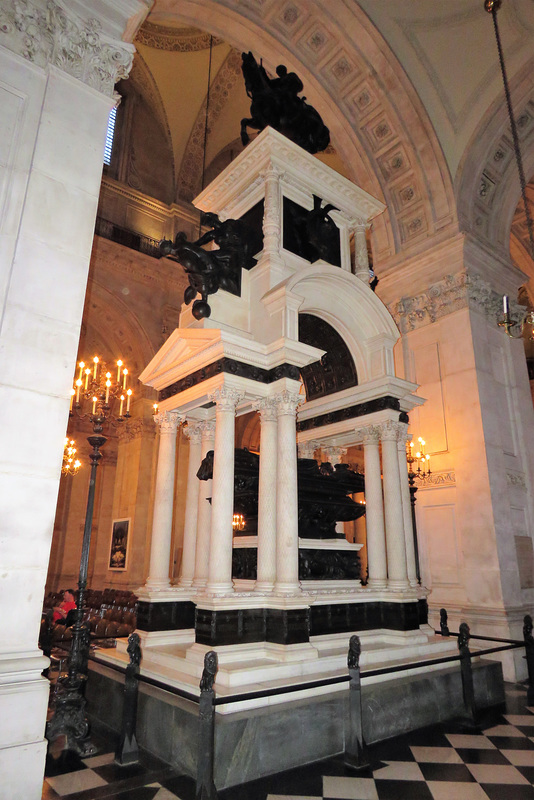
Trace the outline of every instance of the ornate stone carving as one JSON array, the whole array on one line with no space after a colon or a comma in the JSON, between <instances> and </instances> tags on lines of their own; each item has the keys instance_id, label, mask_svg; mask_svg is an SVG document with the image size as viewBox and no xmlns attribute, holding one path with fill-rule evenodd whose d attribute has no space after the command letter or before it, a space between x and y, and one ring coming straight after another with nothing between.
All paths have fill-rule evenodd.
<instances>
[{"instance_id":1,"label":"ornate stone carving","mask_svg":"<svg viewBox=\"0 0 534 800\"><path fill-rule=\"evenodd\" d=\"M178 28L159 25L146 21L136 35L136 42L152 48L173 52L196 52L210 48L210 35L196 28ZM217 37L213 37L213 46L218 45L223 41Z\"/></svg>"},{"instance_id":2,"label":"ornate stone carving","mask_svg":"<svg viewBox=\"0 0 534 800\"><path fill-rule=\"evenodd\" d=\"M378 426L380 431L380 438L384 441L393 441L397 442L404 433L406 429L404 424L390 420L387 421Z\"/></svg>"},{"instance_id":3,"label":"ornate stone carving","mask_svg":"<svg viewBox=\"0 0 534 800\"><path fill-rule=\"evenodd\" d=\"M154 438L156 433L153 424L146 420L138 418L134 418L127 421L126 425L122 426L118 429L117 437L120 444L124 444L137 438L145 437L146 438Z\"/></svg>"},{"instance_id":4,"label":"ornate stone carving","mask_svg":"<svg viewBox=\"0 0 534 800\"><path fill-rule=\"evenodd\" d=\"M168 435L176 433L178 426L182 420L182 417L179 412L173 411L164 411L154 415L154 420L160 430L161 435L167 434Z\"/></svg>"},{"instance_id":5,"label":"ornate stone carving","mask_svg":"<svg viewBox=\"0 0 534 800\"><path fill-rule=\"evenodd\" d=\"M283 392L276 396L276 401L278 409L278 416L295 414L298 407L304 400L304 397L298 394L285 390Z\"/></svg>"},{"instance_id":6,"label":"ornate stone carving","mask_svg":"<svg viewBox=\"0 0 534 800\"><path fill-rule=\"evenodd\" d=\"M108 43L103 37L101 24L96 18L81 19L70 10L66 10L53 0L48 0L46 4L28 0L17 0L11 4L0 9L0 43L41 67L51 64L100 92L112 96L117 81L128 76L133 61L134 47L126 43Z\"/></svg>"},{"instance_id":7,"label":"ornate stone carving","mask_svg":"<svg viewBox=\"0 0 534 800\"><path fill-rule=\"evenodd\" d=\"M455 486L456 484L455 472L452 470L443 472L431 473L426 477L424 483L418 485L418 489L431 488L442 486Z\"/></svg>"},{"instance_id":8,"label":"ornate stone carving","mask_svg":"<svg viewBox=\"0 0 534 800\"><path fill-rule=\"evenodd\" d=\"M191 443L196 444L201 442L203 430L202 429L202 422L198 422L193 420L188 420L187 425L183 427L183 432L185 436L189 439Z\"/></svg>"},{"instance_id":9,"label":"ornate stone carving","mask_svg":"<svg viewBox=\"0 0 534 800\"><path fill-rule=\"evenodd\" d=\"M507 484L510 486L514 486L523 490L526 491L527 488L524 473L507 472L506 474Z\"/></svg>"},{"instance_id":10,"label":"ornate stone carving","mask_svg":"<svg viewBox=\"0 0 534 800\"><path fill-rule=\"evenodd\" d=\"M236 406L244 396L244 393L236 389L224 387L221 387L210 393L208 395L209 400L217 404L217 410L228 411L234 411Z\"/></svg>"},{"instance_id":11,"label":"ornate stone carving","mask_svg":"<svg viewBox=\"0 0 534 800\"><path fill-rule=\"evenodd\" d=\"M373 444L378 445L380 437L380 426L369 426L359 431L362 435L362 441L364 445L368 445Z\"/></svg>"},{"instance_id":12,"label":"ornate stone carving","mask_svg":"<svg viewBox=\"0 0 534 800\"><path fill-rule=\"evenodd\" d=\"M259 412L261 418L261 422L269 422L276 421L277 417L277 403L275 398L264 398L253 403L253 408Z\"/></svg>"}]
</instances>

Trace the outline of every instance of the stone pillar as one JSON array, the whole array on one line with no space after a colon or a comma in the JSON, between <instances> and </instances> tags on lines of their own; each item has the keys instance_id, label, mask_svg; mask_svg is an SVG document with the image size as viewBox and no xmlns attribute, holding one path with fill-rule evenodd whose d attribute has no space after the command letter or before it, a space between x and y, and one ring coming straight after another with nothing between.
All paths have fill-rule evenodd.
<instances>
[{"instance_id":1,"label":"stone pillar","mask_svg":"<svg viewBox=\"0 0 534 800\"><path fill-rule=\"evenodd\" d=\"M201 424L190 420L183 431L189 440L189 450L188 471L183 546L182 565L179 585L183 588L191 587L195 574L197 529L200 480L196 477L201 461L201 445L202 433Z\"/></svg>"},{"instance_id":2,"label":"stone pillar","mask_svg":"<svg viewBox=\"0 0 534 800\"><path fill-rule=\"evenodd\" d=\"M358 224L354 227L355 235L355 275L367 285L369 282L369 264L366 235L366 231L370 225L363 222Z\"/></svg>"},{"instance_id":3,"label":"stone pillar","mask_svg":"<svg viewBox=\"0 0 534 800\"><path fill-rule=\"evenodd\" d=\"M365 430L363 438L364 450L365 478L366 518L369 588L387 588L387 567L382 489L379 447L379 428L374 426Z\"/></svg>"},{"instance_id":4,"label":"stone pillar","mask_svg":"<svg viewBox=\"0 0 534 800\"><path fill-rule=\"evenodd\" d=\"M128 75L134 51L131 41L137 25L125 34L131 16L148 12L148 5L138 0L127 0L119 6L110 0L87 0L83 3L1 2L0 7L0 121L1 161L0 202L2 221L0 233L0 386L3 402L3 456L0 471L0 562L2 566L1 614L3 626L0 648L0 771L3 795L14 800L40 800L47 743L44 734L50 684L40 675L48 662L37 645L72 382L71 366L75 364L101 179L103 147L115 83ZM29 445L21 448L20 434L23 429Z\"/></svg>"},{"instance_id":5,"label":"stone pillar","mask_svg":"<svg viewBox=\"0 0 534 800\"><path fill-rule=\"evenodd\" d=\"M235 439L235 408L242 396L237 390L222 387L209 395L210 400L216 401L216 420L213 477L212 517L207 592L215 594L226 594L233 591L232 568L234 481Z\"/></svg>"},{"instance_id":6,"label":"stone pillar","mask_svg":"<svg viewBox=\"0 0 534 800\"><path fill-rule=\"evenodd\" d=\"M195 574L193 584L195 588L202 589L206 587L208 577L212 508L210 500L212 496L213 480L199 481L196 543L196 551ZM204 459L208 452L214 450L215 432L215 420L204 421L200 424L201 432L201 447L200 462Z\"/></svg>"},{"instance_id":7,"label":"stone pillar","mask_svg":"<svg viewBox=\"0 0 534 800\"><path fill-rule=\"evenodd\" d=\"M399 423L398 451L399 473L405 539L406 555L407 575L410 586L415 587L418 585L417 576L414 540L408 475L408 467L406 457L406 445L412 438L408 436L406 424Z\"/></svg>"},{"instance_id":8,"label":"stone pillar","mask_svg":"<svg viewBox=\"0 0 534 800\"><path fill-rule=\"evenodd\" d=\"M175 411L157 413L153 419L159 427L160 436L159 443L151 543L149 575L146 582L146 590L160 590L170 587L169 569L170 564L172 529L174 497L174 487L177 429L181 419L180 414Z\"/></svg>"},{"instance_id":9,"label":"stone pillar","mask_svg":"<svg viewBox=\"0 0 534 800\"><path fill-rule=\"evenodd\" d=\"M277 543L275 592L279 594L296 594L301 590L298 575L298 501L297 478L296 417L296 411L302 398L299 394L285 390L277 397L278 411L278 449L277 486Z\"/></svg>"},{"instance_id":10,"label":"stone pillar","mask_svg":"<svg viewBox=\"0 0 534 800\"><path fill-rule=\"evenodd\" d=\"M381 434L382 448L384 495L384 501L387 553L388 575L388 588L398 590L405 589L409 586L407 574L406 555L406 544L404 530L403 504L402 503L397 442L399 435L399 423L389 421L382 426Z\"/></svg>"},{"instance_id":11,"label":"stone pillar","mask_svg":"<svg viewBox=\"0 0 534 800\"><path fill-rule=\"evenodd\" d=\"M276 577L276 537L277 523L276 519L277 467L277 405L275 400L271 398L265 398L254 405L260 413L261 424L259 479L258 520L257 580L256 585L256 591L272 591Z\"/></svg>"}]
</instances>

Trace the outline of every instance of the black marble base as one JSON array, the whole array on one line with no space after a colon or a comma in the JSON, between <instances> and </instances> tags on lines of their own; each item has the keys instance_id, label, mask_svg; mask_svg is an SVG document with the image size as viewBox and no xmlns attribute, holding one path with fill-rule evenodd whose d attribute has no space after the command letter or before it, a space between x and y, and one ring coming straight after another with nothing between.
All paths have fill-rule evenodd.
<instances>
[{"instance_id":1,"label":"black marble base","mask_svg":"<svg viewBox=\"0 0 534 800\"><path fill-rule=\"evenodd\" d=\"M140 601L138 605L137 620L137 629L148 632L174 630L189 629L195 627L195 604L190 601L152 602Z\"/></svg>"},{"instance_id":2,"label":"black marble base","mask_svg":"<svg viewBox=\"0 0 534 800\"><path fill-rule=\"evenodd\" d=\"M240 644L266 641L286 645L300 643L309 641L309 609L237 609L216 611L197 608L196 615L196 642L209 646Z\"/></svg>"},{"instance_id":3,"label":"black marble base","mask_svg":"<svg viewBox=\"0 0 534 800\"><path fill-rule=\"evenodd\" d=\"M266 641L285 645L308 642L310 636L380 629L403 631L417 630L420 625L427 622L427 606L425 600L404 603L386 602L340 603L319 605L301 609L251 609L211 610L196 608L196 642L209 646L240 644Z\"/></svg>"}]
</instances>

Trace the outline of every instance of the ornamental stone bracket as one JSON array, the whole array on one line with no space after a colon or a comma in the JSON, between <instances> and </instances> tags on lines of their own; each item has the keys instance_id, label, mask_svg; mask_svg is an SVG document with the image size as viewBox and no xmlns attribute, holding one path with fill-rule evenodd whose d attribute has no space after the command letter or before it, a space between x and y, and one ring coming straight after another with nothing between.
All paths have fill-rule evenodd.
<instances>
[{"instance_id":1,"label":"ornamental stone bracket","mask_svg":"<svg viewBox=\"0 0 534 800\"><path fill-rule=\"evenodd\" d=\"M468 275L464 270L455 274L446 276L443 280L431 285L415 297L403 297L398 303L389 305L389 310L401 332L406 333L433 323L442 318L462 308L468 307L482 314L493 324L502 316L502 295L493 290L489 283L476 274ZM517 317L522 309L516 306Z\"/></svg>"},{"instance_id":2,"label":"ornamental stone bracket","mask_svg":"<svg viewBox=\"0 0 534 800\"><path fill-rule=\"evenodd\" d=\"M78 15L73 9L74 3L61 2L57 0L8 0L0 10L0 44L40 67L54 66L103 94L113 97L114 87L118 80L127 78L131 68L135 47L114 37L120 32L118 28L108 33L105 27L112 28L109 22L95 4L94 16L91 16L91 2L78 6L84 17ZM142 0L131 0L126 4L125 27L129 18L148 9L148 4Z\"/></svg>"}]
</instances>

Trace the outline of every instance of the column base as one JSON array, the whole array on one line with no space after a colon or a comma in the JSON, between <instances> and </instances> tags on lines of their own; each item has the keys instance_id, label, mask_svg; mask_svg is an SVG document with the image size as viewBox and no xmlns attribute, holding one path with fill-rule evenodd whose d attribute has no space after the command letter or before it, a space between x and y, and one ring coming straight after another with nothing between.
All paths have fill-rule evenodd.
<instances>
[{"instance_id":1,"label":"column base","mask_svg":"<svg viewBox=\"0 0 534 800\"><path fill-rule=\"evenodd\" d=\"M388 580L387 589L395 591L404 591L409 589L410 585L407 579L400 580L390 579Z\"/></svg>"},{"instance_id":2,"label":"column base","mask_svg":"<svg viewBox=\"0 0 534 800\"><path fill-rule=\"evenodd\" d=\"M254 592L259 593L272 593L274 589L274 581L256 581Z\"/></svg>"},{"instance_id":3,"label":"column base","mask_svg":"<svg viewBox=\"0 0 534 800\"><path fill-rule=\"evenodd\" d=\"M153 592L163 591L171 588L170 580L164 581L153 581L149 578L146 583L145 586L140 589L140 591Z\"/></svg>"},{"instance_id":4,"label":"column base","mask_svg":"<svg viewBox=\"0 0 534 800\"><path fill-rule=\"evenodd\" d=\"M372 589L385 589L389 586L386 578L382 579L383 578L370 578L367 583L367 588Z\"/></svg>"},{"instance_id":5,"label":"column base","mask_svg":"<svg viewBox=\"0 0 534 800\"><path fill-rule=\"evenodd\" d=\"M279 596L293 596L301 594L302 590L301 584L287 583L275 583L273 591L274 595Z\"/></svg>"},{"instance_id":6,"label":"column base","mask_svg":"<svg viewBox=\"0 0 534 800\"><path fill-rule=\"evenodd\" d=\"M209 595L220 596L226 596L234 594L234 588L233 583L221 582L208 583L205 588L205 593Z\"/></svg>"}]
</instances>

